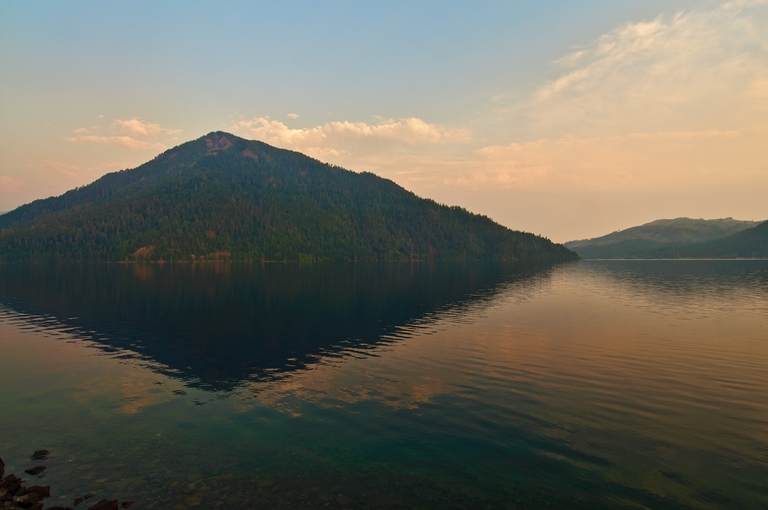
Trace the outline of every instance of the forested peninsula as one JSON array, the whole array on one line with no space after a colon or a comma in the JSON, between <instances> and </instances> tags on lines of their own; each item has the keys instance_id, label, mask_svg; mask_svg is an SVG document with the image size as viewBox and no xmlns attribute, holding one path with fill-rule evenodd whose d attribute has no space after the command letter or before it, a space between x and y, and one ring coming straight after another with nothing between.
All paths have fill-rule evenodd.
<instances>
[{"instance_id":1,"label":"forested peninsula","mask_svg":"<svg viewBox=\"0 0 768 510\"><path fill-rule=\"evenodd\" d=\"M472 261L479 260L554 262L579 259L573 252L538 235L510 230L486 217L416 196L393 182L366 172L358 173L320 162L297 152L276 148L261 142L246 140L224 132L215 132L169 150L137 168L107 174L91 184L48 199L37 200L0 216L0 262L183 261L216 260L271 261L351 261L418 260Z\"/></svg>"}]
</instances>

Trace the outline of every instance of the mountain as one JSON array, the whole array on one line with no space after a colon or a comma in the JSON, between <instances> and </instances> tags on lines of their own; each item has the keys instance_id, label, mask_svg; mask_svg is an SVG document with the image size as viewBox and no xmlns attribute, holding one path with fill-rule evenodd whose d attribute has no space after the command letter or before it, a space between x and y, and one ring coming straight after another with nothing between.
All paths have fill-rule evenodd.
<instances>
[{"instance_id":1,"label":"mountain","mask_svg":"<svg viewBox=\"0 0 768 510\"><path fill-rule=\"evenodd\" d=\"M759 226L760 222L735 220L731 218L709 220L684 218L658 220L639 226L616 232L601 237L564 243L566 247L577 252L582 258L658 258L663 253L671 254L681 247L689 247L726 238L739 232Z\"/></svg>"},{"instance_id":2,"label":"mountain","mask_svg":"<svg viewBox=\"0 0 768 510\"><path fill-rule=\"evenodd\" d=\"M418 197L393 182L368 173L357 173L318 161L301 154L217 131L169 150L137 168L107 174L91 184L48 199L35 201L0 216L0 261L68 261L183 260L216 259L302 261L323 260L459 260L558 261L578 259L573 252L540 236L510 230L483 216Z\"/></svg>"}]
</instances>

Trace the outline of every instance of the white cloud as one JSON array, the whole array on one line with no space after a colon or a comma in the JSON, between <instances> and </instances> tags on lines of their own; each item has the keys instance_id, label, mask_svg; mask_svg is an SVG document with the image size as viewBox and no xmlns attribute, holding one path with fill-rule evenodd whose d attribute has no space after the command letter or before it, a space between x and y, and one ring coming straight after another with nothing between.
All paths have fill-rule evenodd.
<instances>
[{"instance_id":1,"label":"white cloud","mask_svg":"<svg viewBox=\"0 0 768 510\"><path fill-rule=\"evenodd\" d=\"M279 146L308 151L328 150L344 152L345 147L353 146L360 151L371 147L371 143L381 143L411 146L429 145L466 142L471 139L469 130L446 127L430 123L418 118L380 119L375 123L336 121L313 127L292 129L282 122L265 117L259 117L254 119L238 121L231 129L235 132ZM367 147L360 146L367 143Z\"/></svg>"},{"instance_id":2,"label":"white cloud","mask_svg":"<svg viewBox=\"0 0 768 510\"><path fill-rule=\"evenodd\" d=\"M297 119L299 118L299 114L295 113L288 113L287 116L292 119Z\"/></svg>"}]
</instances>

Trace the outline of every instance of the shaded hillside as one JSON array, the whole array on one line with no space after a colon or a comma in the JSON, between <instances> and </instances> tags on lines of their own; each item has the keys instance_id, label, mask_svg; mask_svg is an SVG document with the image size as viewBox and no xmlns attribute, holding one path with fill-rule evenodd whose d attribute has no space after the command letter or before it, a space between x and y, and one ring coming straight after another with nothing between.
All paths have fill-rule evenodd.
<instances>
[{"instance_id":1,"label":"shaded hillside","mask_svg":"<svg viewBox=\"0 0 768 510\"><path fill-rule=\"evenodd\" d=\"M683 218L658 220L646 224L592 239L567 242L565 246L575 251L583 258L657 258L661 252L673 253L673 249L690 246L725 238L741 231L758 226L759 222L735 220L731 218L710 220Z\"/></svg>"},{"instance_id":2,"label":"shaded hillside","mask_svg":"<svg viewBox=\"0 0 768 510\"><path fill-rule=\"evenodd\" d=\"M576 254L539 236L510 230L485 217L419 197L392 182L369 173L359 174L256 141L248 141L219 131L169 150L135 169L108 174L90 185L70 191L61 196L32 202L0 217L0 255L3 261L83 261L235 259L248 260L525 260L548 261L575 260Z\"/></svg>"}]
</instances>

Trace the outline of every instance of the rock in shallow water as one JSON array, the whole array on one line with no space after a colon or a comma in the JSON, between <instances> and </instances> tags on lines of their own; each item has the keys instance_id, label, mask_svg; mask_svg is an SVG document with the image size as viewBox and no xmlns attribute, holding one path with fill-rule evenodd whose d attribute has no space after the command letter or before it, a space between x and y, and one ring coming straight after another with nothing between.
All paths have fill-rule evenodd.
<instances>
[{"instance_id":1,"label":"rock in shallow water","mask_svg":"<svg viewBox=\"0 0 768 510\"><path fill-rule=\"evenodd\" d=\"M37 485L35 486L31 486L26 489L28 493L36 493L41 499L45 498L50 497L50 486L41 486Z\"/></svg>"},{"instance_id":2,"label":"rock in shallow water","mask_svg":"<svg viewBox=\"0 0 768 510\"><path fill-rule=\"evenodd\" d=\"M33 506L40 502L40 497L37 493L33 492L28 492L23 495L16 498L16 504L21 507L28 508Z\"/></svg>"},{"instance_id":3,"label":"rock in shallow water","mask_svg":"<svg viewBox=\"0 0 768 510\"><path fill-rule=\"evenodd\" d=\"M21 484L25 481L11 473L5 477L5 463L0 458L0 508L12 508L30 510L44 510L43 499L50 497L50 486L43 486L37 485L25 487ZM111 500L103 499L91 506L86 510L118 510L118 500ZM36 475L46 470L45 466L37 466L24 471L32 475ZM85 500L94 497L95 493L89 493L82 497L75 498L75 505L79 505ZM51 453L46 450L37 450L32 458L45 458ZM75 510L71 507L56 505L47 510ZM136 502L128 500L123 503L122 508L127 508Z\"/></svg>"},{"instance_id":4,"label":"rock in shallow water","mask_svg":"<svg viewBox=\"0 0 768 510\"><path fill-rule=\"evenodd\" d=\"M25 470L25 473L35 476L45 471L46 467L44 466L35 466L35 467L28 469Z\"/></svg>"},{"instance_id":5,"label":"rock in shallow water","mask_svg":"<svg viewBox=\"0 0 768 510\"><path fill-rule=\"evenodd\" d=\"M21 484L22 480L13 474L9 474L9 475L0 481L0 489L7 489L7 494L15 495L14 494L21 489Z\"/></svg>"}]
</instances>

